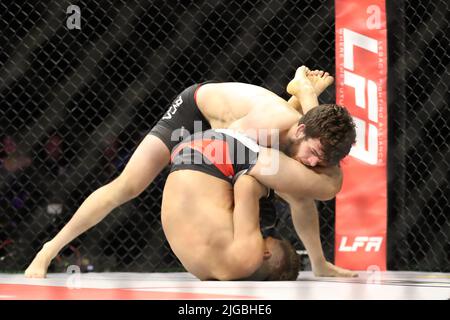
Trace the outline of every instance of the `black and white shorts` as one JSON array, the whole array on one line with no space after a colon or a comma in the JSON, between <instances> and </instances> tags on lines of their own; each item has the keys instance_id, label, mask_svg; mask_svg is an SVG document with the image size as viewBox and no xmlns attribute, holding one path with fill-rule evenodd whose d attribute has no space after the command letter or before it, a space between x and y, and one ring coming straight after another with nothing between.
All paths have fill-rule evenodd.
<instances>
[{"instance_id":1,"label":"black and white shorts","mask_svg":"<svg viewBox=\"0 0 450 320\"><path fill-rule=\"evenodd\" d=\"M194 133L209 130L211 127L208 121L199 110L196 101L196 94L198 89L204 84L214 82L213 80L201 83L195 84L182 91L172 102L168 109L162 117L149 133L161 139L168 148L171 153L173 148L173 147L187 137Z\"/></svg>"}]
</instances>

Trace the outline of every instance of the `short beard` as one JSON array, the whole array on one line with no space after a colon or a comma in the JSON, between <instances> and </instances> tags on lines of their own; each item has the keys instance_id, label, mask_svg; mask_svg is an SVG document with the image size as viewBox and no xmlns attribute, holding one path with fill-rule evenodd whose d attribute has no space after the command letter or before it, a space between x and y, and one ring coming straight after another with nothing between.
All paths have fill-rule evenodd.
<instances>
[{"instance_id":1,"label":"short beard","mask_svg":"<svg viewBox=\"0 0 450 320\"><path fill-rule=\"evenodd\" d=\"M288 139L288 140L285 144L280 146L280 150L284 153L289 157L293 157L295 155L297 147L304 141L304 138L301 139L297 141L293 141L292 139Z\"/></svg>"}]
</instances>

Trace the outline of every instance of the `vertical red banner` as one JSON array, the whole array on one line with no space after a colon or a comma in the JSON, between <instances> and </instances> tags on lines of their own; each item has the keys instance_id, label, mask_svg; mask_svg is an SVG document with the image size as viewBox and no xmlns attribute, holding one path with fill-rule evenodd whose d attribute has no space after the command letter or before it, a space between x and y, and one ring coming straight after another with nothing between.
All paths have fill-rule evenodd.
<instances>
[{"instance_id":1,"label":"vertical red banner","mask_svg":"<svg viewBox=\"0 0 450 320\"><path fill-rule=\"evenodd\" d=\"M336 103L346 106L352 115L357 127L357 140L350 153L342 163L344 179L343 187L336 199L335 252L335 264L342 267L357 270L386 270L387 191L386 166L387 150L387 40L385 0L335 0L336 18Z\"/></svg>"}]
</instances>

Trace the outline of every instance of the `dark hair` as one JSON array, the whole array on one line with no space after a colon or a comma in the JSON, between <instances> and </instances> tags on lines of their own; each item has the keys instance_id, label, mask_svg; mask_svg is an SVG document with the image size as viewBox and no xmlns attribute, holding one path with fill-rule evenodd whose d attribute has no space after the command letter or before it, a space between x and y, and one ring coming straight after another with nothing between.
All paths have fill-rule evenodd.
<instances>
[{"instance_id":1,"label":"dark hair","mask_svg":"<svg viewBox=\"0 0 450 320\"><path fill-rule=\"evenodd\" d=\"M299 120L299 124L305 124L305 129L304 133L306 139L313 138L319 138L323 149L323 160L329 165L336 165L350 152L351 146L355 143L356 133L355 125L353 119L346 108L342 106L334 104L322 104L310 110Z\"/></svg>"},{"instance_id":2,"label":"dark hair","mask_svg":"<svg viewBox=\"0 0 450 320\"><path fill-rule=\"evenodd\" d=\"M281 281L296 280L298 276L300 269L300 259L295 249L291 243L285 239L281 239L280 246L283 252L283 256L278 267L271 270L269 275L267 279L269 281Z\"/></svg>"}]
</instances>

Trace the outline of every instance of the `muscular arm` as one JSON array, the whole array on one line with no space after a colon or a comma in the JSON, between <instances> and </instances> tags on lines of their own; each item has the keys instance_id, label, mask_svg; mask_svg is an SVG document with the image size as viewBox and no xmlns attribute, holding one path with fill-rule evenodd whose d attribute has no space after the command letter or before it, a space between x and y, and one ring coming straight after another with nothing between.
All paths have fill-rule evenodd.
<instances>
[{"instance_id":1,"label":"muscular arm","mask_svg":"<svg viewBox=\"0 0 450 320\"><path fill-rule=\"evenodd\" d=\"M275 149L261 147L258 159L256 165L250 170L249 174L257 179L260 183L281 193L290 195L294 199L302 199L307 198L325 201L334 198L336 194L340 189L342 184L342 175L341 171L338 167L334 167L311 169L289 157Z\"/></svg>"},{"instance_id":2,"label":"muscular arm","mask_svg":"<svg viewBox=\"0 0 450 320\"><path fill-rule=\"evenodd\" d=\"M310 258L313 271L315 276L324 277L356 277L357 273L338 267L327 261L324 256L320 238L320 232L318 214L316 206L313 199L326 200L333 198L340 188L342 183L342 176L339 168L320 168L316 174L328 176L324 179L331 179L339 183L331 181L331 185L335 183L336 187L331 189L326 187L321 190L320 180L312 174L313 171L305 168L300 164L275 150L269 149L265 149L262 156L257 161L263 160L270 161L267 157L271 154L273 156L279 154L280 160L278 170L269 171L267 167L258 162L249 174L257 178L260 182L269 187L274 189L280 196L288 202L290 206L293 223L297 234L302 241L307 251Z\"/></svg>"},{"instance_id":3,"label":"muscular arm","mask_svg":"<svg viewBox=\"0 0 450 320\"><path fill-rule=\"evenodd\" d=\"M286 194L278 194L289 203L290 207L293 224L297 234L306 248L311 262L312 270L315 276L320 277L356 277L359 275L355 272L338 267L327 261L324 256L320 238L320 232L319 217L315 202L310 199L296 199Z\"/></svg>"},{"instance_id":4,"label":"muscular arm","mask_svg":"<svg viewBox=\"0 0 450 320\"><path fill-rule=\"evenodd\" d=\"M259 220L259 200L265 191L265 188L258 183L255 179L246 175L242 175L237 181L234 186L234 199L235 205L233 213L233 241L224 253L229 273L228 279L240 279L248 276L254 272L262 263L264 247L264 243L260 229Z\"/></svg>"},{"instance_id":5,"label":"muscular arm","mask_svg":"<svg viewBox=\"0 0 450 320\"><path fill-rule=\"evenodd\" d=\"M289 203L290 207L293 225L297 234L304 245L308 253L313 269L319 264L324 262L325 260L320 238L320 232L319 217L315 201L311 199L296 199L286 194L278 194Z\"/></svg>"},{"instance_id":6,"label":"muscular arm","mask_svg":"<svg viewBox=\"0 0 450 320\"><path fill-rule=\"evenodd\" d=\"M313 271L316 276L355 276L347 270L341 269L331 264L325 260L322 247L320 240L320 232L317 208L316 207L313 199L326 200L333 198L340 188L342 181L342 176L339 168L324 168L314 171L286 156L278 150L262 148L256 165L250 170L249 174L253 176L263 184L273 189L289 203L291 207L291 214L296 232L304 244L312 263ZM323 180L327 183L322 184Z\"/></svg>"}]
</instances>

